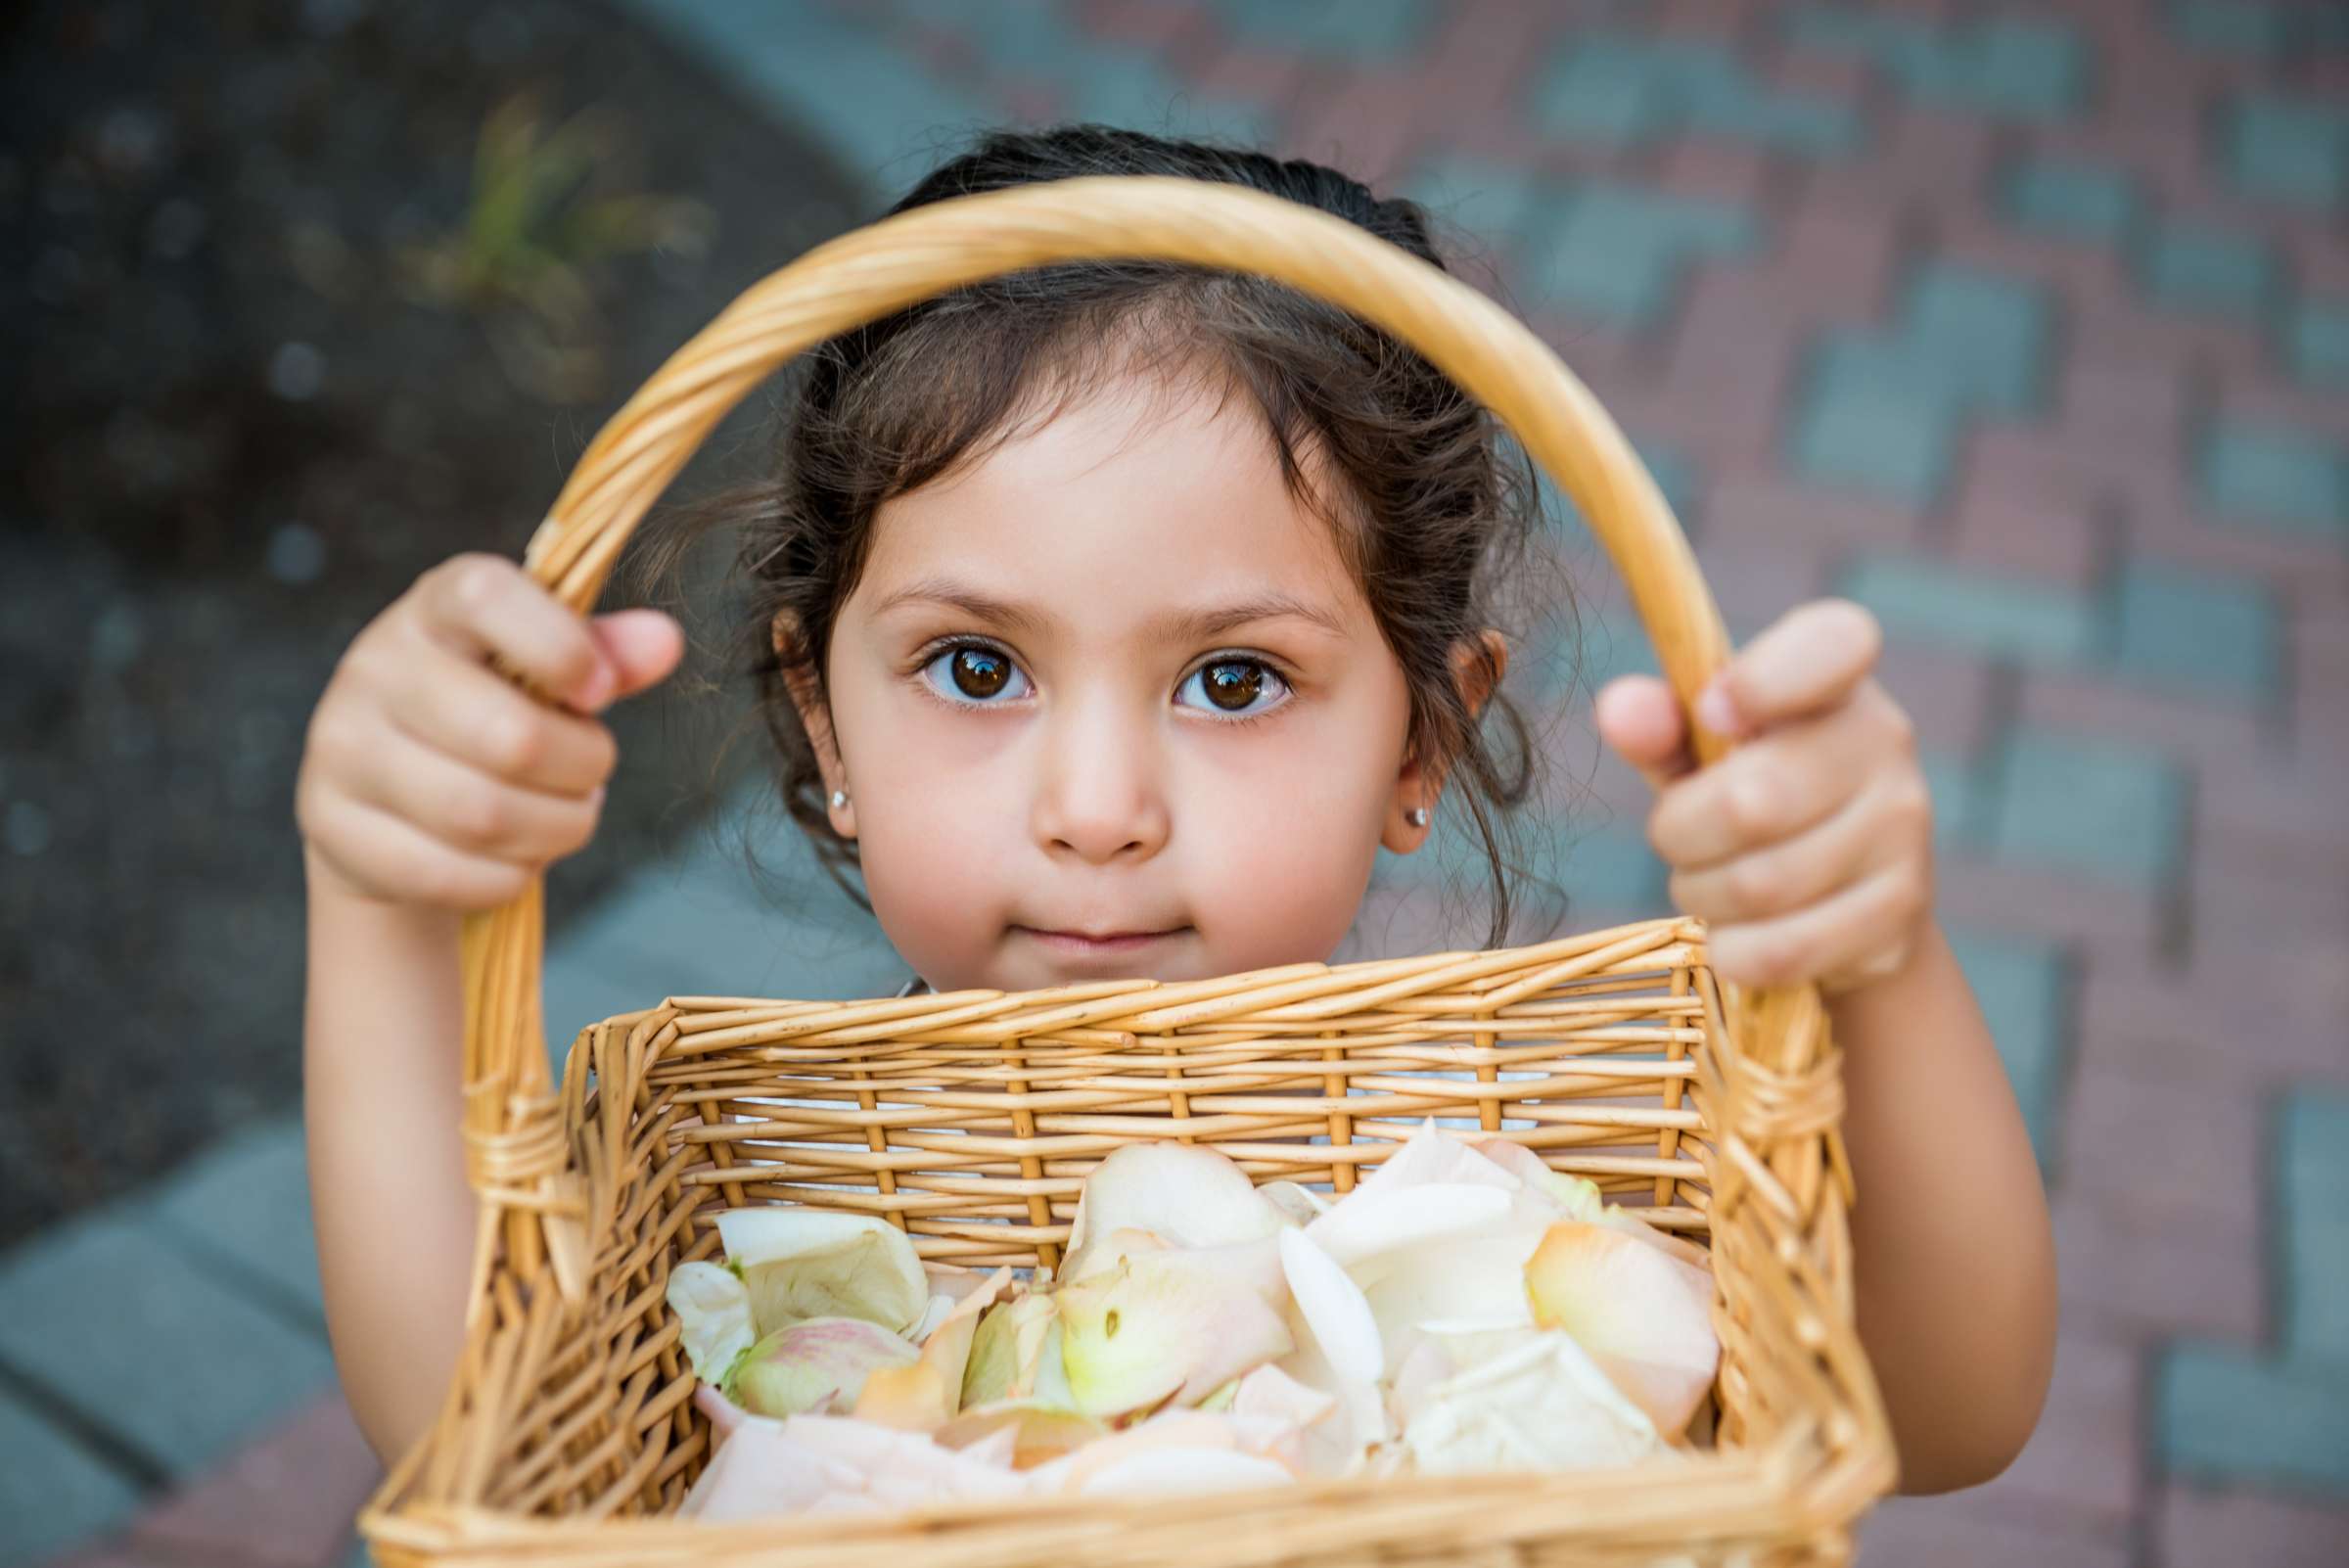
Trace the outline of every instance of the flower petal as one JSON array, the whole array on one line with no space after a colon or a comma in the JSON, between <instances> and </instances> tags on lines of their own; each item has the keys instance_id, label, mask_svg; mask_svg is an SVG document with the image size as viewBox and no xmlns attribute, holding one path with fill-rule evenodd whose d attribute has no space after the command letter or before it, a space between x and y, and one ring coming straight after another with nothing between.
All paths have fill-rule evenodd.
<instances>
[{"instance_id":1,"label":"flower petal","mask_svg":"<svg viewBox=\"0 0 2349 1568\"><path fill-rule=\"evenodd\" d=\"M667 1302L681 1321L683 1349L697 1377L713 1383L722 1378L737 1358L760 1338L754 1324L751 1298L742 1280L731 1269L716 1264L697 1261L681 1264L671 1270L666 1289Z\"/></svg>"},{"instance_id":2,"label":"flower petal","mask_svg":"<svg viewBox=\"0 0 2349 1568\"><path fill-rule=\"evenodd\" d=\"M1440 1182L1395 1186L1375 1190L1365 1183L1305 1227L1304 1233L1339 1265L1350 1268L1377 1255L1419 1246L1428 1241L1486 1231L1510 1222L1511 1195L1508 1190L1481 1184Z\"/></svg>"},{"instance_id":3,"label":"flower petal","mask_svg":"<svg viewBox=\"0 0 2349 1568\"><path fill-rule=\"evenodd\" d=\"M1011 1434L1011 1464L1022 1471L1036 1468L1108 1436L1112 1430L1099 1420L1063 1407L1050 1407L1034 1401L1014 1400L965 1409L933 1433L934 1440L949 1448L962 1449L999 1433Z\"/></svg>"},{"instance_id":4,"label":"flower petal","mask_svg":"<svg viewBox=\"0 0 2349 1568\"><path fill-rule=\"evenodd\" d=\"M1288 1353L1293 1342L1279 1313L1243 1277L1199 1262L1201 1253L1173 1251L1141 1255L1056 1290L1063 1337L1062 1360L1076 1407L1095 1416L1112 1416L1152 1407L1172 1397L1179 1402L1195 1400L1254 1366Z\"/></svg>"},{"instance_id":5,"label":"flower petal","mask_svg":"<svg viewBox=\"0 0 2349 1568\"><path fill-rule=\"evenodd\" d=\"M740 1272L751 1295L754 1318L761 1334L769 1334L796 1321L822 1316L858 1317L900 1334L920 1324L930 1297L929 1281L906 1234L877 1217L775 1206L725 1212L715 1220L731 1265Z\"/></svg>"},{"instance_id":6,"label":"flower petal","mask_svg":"<svg viewBox=\"0 0 2349 1568\"><path fill-rule=\"evenodd\" d=\"M1285 1279L1301 1317L1333 1372L1342 1380L1374 1382L1383 1370L1384 1355L1377 1322L1360 1288L1307 1231L1284 1230L1277 1240Z\"/></svg>"},{"instance_id":7,"label":"flower petal","mask_svg":"<svg viewBox=\"0 0 2349 1568\"><path fill-rule=\"evenodd\" d=\"M868 1379L878 1368L913 1364L918 1352L899 1336L865 1320L848 1317L823 1317L805 1320L767 1335L746 1352L728 1370L721 1392L752 1413L777 1417L807 1412L845 1411L855 1405Z\"/></svg>"},{"instance_id":8,"label":"flower petal","mask_svg":"<svg viewBox=\"0 0 2349 1568\"><path fill-rule=\"evenodd\" d=\"M1263 1239L1281 1227L1281 1217L1233 1161L1214 1150L1191 1145L1154 1142L1122 1146L1101 1162L1083 1182L1069 1241L1069 1257L1060 1273L1063 1279L1075 1277L1080 1258L1094 1238L1127 1229L1145 1231L1175 1247L1208 1247Z\"/></svg>"},{"instance_id":9,"label":"flower petal","mask_svg":"<svg viewBox=\"0 0 2349 1568\"><path fill-rule=\"evenodd\" d=\"M1588 1468L1630 1463L1658 1451L1660 1439L1645 1415L1625 1398L1566 1334L1528 1331L1519 1347L1434 1386L1403 1433L1403 1444L1419 1472L1441 1474L1500 1470Z\"/></svg>"},{"instance_id":10,"label":"flower petal","mask_svg":"<svg viewBox=\"0 0 2349 1568\"><path fill-rule=\"evenodd\" d=\"M1371 1309L1385 1348L1387 1376L1395 1376L1409 1331L1436 1324L1493 1329L1533 1326L1534 1316L1525 1282L1525 1265L1540 1243L1542 1231L1523 1226L1489 1234L1461 1236L1387 1253L1353 1271Z\"/></svg>"},{"instance_id":11,"label":"flower petal","mask_svg":"<svg viewBox=\"0 0 2349 1568\"><path fill-rule=\"evenodd\" d=\"M1488 1138L1475 1146L1478 1152L1557 1205L1559 1220L1579 1220L1589 1224L1609 1225L1696 1268L1712 1268L1714 1260L1700 1246L1669 1231L1657 1229L1627 1204L1607 1202L1594 1180L1564 1171L1552 1171L1535 1151L1503 1138Z\"/></svg>"},{"instance_id":12,"label":"flower petal","mask_svg":"<svg viewBox=\"0 0 2349 1568\"><path fill-rule=\"evenodd\" d=\"M1296 1474L1274 1458L1234 1451L1182 1447L1169 1447L1123 1455L1092 1470L1071 1490L1084 1496L1172 1497L1240 1491L1293 1484Z\"/></svg>"},{"instance_id":13,"label":"flower petal","mask_svg":"<svg viewBox=\"0 0 2349 1568\"><path fill-rule=\"evenodd\" d=\"M903 1429L930 1431L954 1415L960 1404L966 1369L980 1316L1012 1285L1012 1270L1002 1267L964 1296L923 1344L918 1361L910 1365L878 1368L869 1375L853 1409L857 1417Z\"/></svg>"},{"instance_id":14,"label":"flower petal","mask_svg":"<svg viewBox=\"0 0 2349 1568\"><path fill-rule=\"evenodd\" d=\"M1488 1185L1511 1192L1521 1185L1517 1178L1462 1140L1437 1126L1431 1117L1405 1140L1401 1147L1376 1166L1348 1199L1369 1192L1380 1192L1431 1183Z\"/></svg>"},{"instance_id":15,"label":"flower petal","mask_svg":"<svg viewBox=\"0 0 2349 1568\"><path fill-rule=\"evenodd\" d=\"M1551 1227L1526 1268L1526 1280L1538 1323L1567 1331L1666 1434L1681 1432L1710 1388L1718 1367L1720 1344L1712 1325L1713 1280L1708 1271L1690 1267L1614 1227L1566 1222Z\"/></svg>"},{"instance_id":16,"label":"flower petal","mask_svg":"<svg viewBox=\"0 0 2349 1568\"><path fill-rule=\"evenodd\" d=\"M1300 1225L1309 1223L1331 1207L1333 1200L1300 1183L1290 1180L1275 1180L1262 1185L1257 1190L1289 1222Z\"/></svg>"},{"instance_id":17,"label":"flower petal","mask_svg":"<svg viewBox=\"0 0 2349 1568\"><path fill-rule=\"evenodd\" d=\"M959 1401L965 1408L1036 1395L1047 1329L1057 1328L1057 1307L1050 1293L1032 1291L987 1309L979 1320L968 1355Z\"/></svg>"}]
</instances>

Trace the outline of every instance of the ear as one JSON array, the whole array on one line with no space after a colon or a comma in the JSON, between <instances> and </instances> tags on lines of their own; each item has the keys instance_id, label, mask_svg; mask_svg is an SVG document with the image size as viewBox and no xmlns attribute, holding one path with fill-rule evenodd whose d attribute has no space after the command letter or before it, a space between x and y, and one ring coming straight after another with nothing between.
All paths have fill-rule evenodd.
<instances>
[{"instance_id":1,"label":"ear","mask_svg":"<svg viewBox=\"0 0 2349 1568\"><path fill-rule=\"evenodd\" d=\"M1405 760L1381 840L1383 847L1395 853L1411 853L1424 845L1432 832L1432 818L1443 785L1442 768L1431 764L1415 751ZM1451 661L1452 675L1472 719L1481 715L1506 673L1508 659L1507 643L1498 631L1488 629L1455 647ZM1428 825L1414 825L1407 814L1414 808L1425 808L1431 819Z\"/></svg>"},{"instance_id":2,"label":"ear","mask_svg":"<svg viewBox=\"0 0 2349 1568\"><path fill-rule=\"evenodd\" d=\"M830 823L843 838L855 838L853 798L844 805L829 805L831 799L847 790L845 769L838 753L829 708L813 669L798 657L800 642L797 619L787 610L778 612L770 627L770 639L784 667L786 684L801 722L811 743L821 776Z\"/></svg>"}]
</instances>

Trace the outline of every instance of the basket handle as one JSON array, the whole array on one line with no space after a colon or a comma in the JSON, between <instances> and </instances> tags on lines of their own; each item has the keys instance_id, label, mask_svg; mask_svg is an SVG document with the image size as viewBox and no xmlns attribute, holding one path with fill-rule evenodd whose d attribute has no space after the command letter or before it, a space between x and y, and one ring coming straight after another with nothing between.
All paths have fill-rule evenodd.
<instances>
[{"instance_id":1,"label":"basket handle","mask_svg":"<svg viewBox=\"0 0 2349 1568\"><path fill-rule=\"evenodd\" d=\"M1710 761L1728 744L1694 721L1693 699L1728 657L1728 637L1681 529L1621 430L1578 378L1525 326L1474 288L1338 216L1238 186L1156 176L1112 176L1032 185L926 205L828 242L754 285L669 358L596 435L528 545L524 567L559 600L583 616L592 609L629 533L718 421L792 355L828 337L954 287L1038 265L1088 259L1153 259L1263 274L1354 312L1412 346L1489 408L1570 495L1610 554L1689 719L1695 757ZM476 1188L519 1221L544 1211L564 1151L554 1124L541 1012L542 881L513 901L465 922L466 1128ZM1770 1064L1785 1071L1806 1067L1821 1032L1802 1029L1795 1060ZM1816 1015L1816 997L1805 988L1769 1000Z\"/></svg>"}]
</instances>

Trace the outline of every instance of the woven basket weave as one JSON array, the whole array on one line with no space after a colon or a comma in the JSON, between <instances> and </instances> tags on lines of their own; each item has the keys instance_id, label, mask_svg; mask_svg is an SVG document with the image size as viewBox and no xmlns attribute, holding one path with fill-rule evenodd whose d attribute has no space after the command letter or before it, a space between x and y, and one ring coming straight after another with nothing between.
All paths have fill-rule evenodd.
<instances>
[{"instance_id":1,"label":"woven basket weave","mask_svg":"<svg viewBox=\"0 0 2349 1568\"><path fill-rule=\"evenodd\" d=\"M393 1470L360 1521L381 1563L883 1565L898 1568L1405 1564L1831 1564L1849 1559L1851 1524L1894 1480L1890 1432L1854 1326L1839 1063L1814 992L1740 992L1710 975L1699 924L1662 920L1533 946L1329 967L1311 963L1193 983L1110 982L1020 994L975 992L841 1003L680 995L582 1031L559 1087L549 1083L540 1013L542 889L466 923L465 1134L483 1212L465 1349L438 1424ZM826 1518L716 1526L666 1519L710 1456L710 1439L664 1292L675 1263L719 1255L714 1213L732 1206L794 1202L890 1217L928 1260L1053 1267L1086 1173L1121 1143L1168 1138L1219 1148L1260 1181L1285 1177L1346 1189L1430 1115L1513 1138L1711 1249L1723 1355L1709 1414L1715 1447L1605 1474L1325 1481L1179 1504L1095 1499L957 1508L882 1520ZM526 569L575 611L590 611L628 533L713 427L763 378L811 343L946 289L1019 268L1081 258L1152 258L1266 274L1350 309L1415 346L1495 412L1572 496L1608 548L1683 703L1722 665L1727 639L1682 534L1618 428L1552 353L1491 300L1339 218L1230 186L1112 177L1029 187L928 206L828 243L752 288L669 360L598 435L527 549Z\"/></svg>"}]
</instances>

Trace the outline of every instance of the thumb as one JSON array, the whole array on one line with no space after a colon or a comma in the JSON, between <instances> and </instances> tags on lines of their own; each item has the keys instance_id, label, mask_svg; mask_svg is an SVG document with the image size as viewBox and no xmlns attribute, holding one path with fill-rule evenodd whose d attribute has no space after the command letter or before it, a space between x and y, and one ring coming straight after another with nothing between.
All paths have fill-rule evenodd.
<instances>
[{"instance_id":1,"label":"thumb","mask_svg":"<svg viewBox=\"0 0 2349 1568\"><path fill-rule=\"evenodd\" d=\"M1610 682L1596 695L1593 716L1602 739L1659 790L1694 765L1687 745L1687 729L1678 702L1665 680L1649 675L1627 675Z\"/></svg>"},{"instance_id":2,"label":"thumb","mask_svg":"<svg viewBox=\"0 0 2349 1568\"><path fill-rule=\"evenodd\" d=\"M630 609L598 616L590 622L590 632L618 679L606 703L634 695L670 674L681 661L684 637L677 621L661 611L648 609Z\"/></svg>"}]
</instances>

